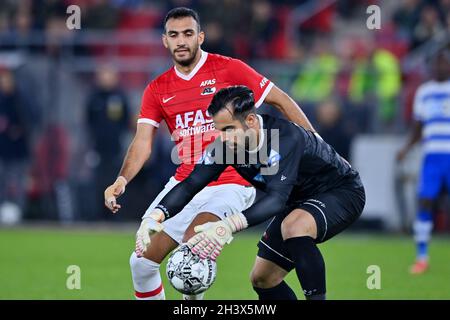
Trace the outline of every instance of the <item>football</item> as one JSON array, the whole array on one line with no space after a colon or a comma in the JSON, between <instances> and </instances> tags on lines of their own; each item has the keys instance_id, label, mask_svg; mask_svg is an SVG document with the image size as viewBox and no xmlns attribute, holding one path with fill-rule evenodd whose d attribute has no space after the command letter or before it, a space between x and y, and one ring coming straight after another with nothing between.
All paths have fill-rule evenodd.
<instances>
[{"instance_id":1,"label":"football","mask_svg":"<svg viewBox=\"0 0 450 320\"><path fill-rule=\"evenodd\" d=\"M201 293L207 290L213 283L216 277L216 262L208 258L201 260L199 256L192 253L191 249L187 244L183 244L173 251L168 260L166 270L167 276L172 286L178 291L184 294L188 294L192 295Z\"/></svg>"}]
</instances>

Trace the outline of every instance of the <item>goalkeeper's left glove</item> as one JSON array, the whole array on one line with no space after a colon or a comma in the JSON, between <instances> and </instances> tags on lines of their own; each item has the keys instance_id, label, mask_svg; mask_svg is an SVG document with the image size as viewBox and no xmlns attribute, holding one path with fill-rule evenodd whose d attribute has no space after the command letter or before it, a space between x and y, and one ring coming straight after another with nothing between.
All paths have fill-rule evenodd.
<instances>
[{"instance_id":1,"label":"goalkeeper's left glove","mask_svg":"<svg viewBox=\"0 0 450 320\"><path fill-rule=\"evenodd\" d=\"M241 231L249 226L245 217L242 213L238 214L234 214L220 221L214 222L208 222L204 224L196 226L193 230L198 233L188 240L188 244L192 247L192 252L199 255L203 259L209 256L213 261L219 256L224 245L230 243L233 238L232 234Z\"/></svg>"},{"instance_id":2,"label":"goalkeeper's left glove","mask_svg":"<svg viewBox=\"0 0 450 320\"><path fill-rule=\"evenodd\" d=\"M138 230L136 234L136 245L135 250L137 257L143 257L147 249L151 242L150 236L155 233L163 230L164 228L163 224L161 223L164 219L164 213L159 209L155 209L146 217L144 217Z\"/></svg>"}]
</instances>

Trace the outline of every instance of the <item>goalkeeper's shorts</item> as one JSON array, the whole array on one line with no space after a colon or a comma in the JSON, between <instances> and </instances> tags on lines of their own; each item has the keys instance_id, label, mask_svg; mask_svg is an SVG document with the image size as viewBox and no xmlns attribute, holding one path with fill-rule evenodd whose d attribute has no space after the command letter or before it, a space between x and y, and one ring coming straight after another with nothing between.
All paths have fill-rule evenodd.
<instances>
[{"instance_id":1,"label":"goalkeeper's shorts","mask_svg":"<svg viewBox=\"0 0 450 320\"><path fill-rule=\"evenodd\" d=\"M306 211L312 215L316 223L317 231L316 243L321 243L326 241L338 234L350 226L354 221L358 219L362 212L365 204L365 192L363 186L342 186L320 194L293 202L286 208L285 212L274 217L267 228L258 244L259 249L257 255L260 257L273 262L288 271L293 269L294 265L283 239L281 229L281 225L285 217L295 209L301 209Z\"/></svg>"}]
</instances>

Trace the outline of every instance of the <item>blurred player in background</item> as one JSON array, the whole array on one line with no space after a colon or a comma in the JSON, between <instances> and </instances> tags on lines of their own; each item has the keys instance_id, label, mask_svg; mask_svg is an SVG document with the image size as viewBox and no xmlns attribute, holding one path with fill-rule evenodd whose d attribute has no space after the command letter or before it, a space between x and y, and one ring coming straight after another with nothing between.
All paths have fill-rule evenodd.
<instances>
[{"instance_id":1,"label":"blurred player in background","mask_svg":"<svg viewBox=\"0 0 450 320\"><path fill-rule=\"evenodd\" d=\"M224 171L220 177L196 195L177 217L159 225L165 230L153 230L151 222L155 220L162 222L162 217L152 216L153 209L165 195L178 183L187 177L202 154L206 145L213 141L218 134L211 118L206 111L214 93L225 87L232 85L245 85L254 92L257 108L264 102L273 105L292 121L308 129L313 130L310 123L296 103L270 81L239 60L205 52L200 48L206 35L201 31L198 15L195 11L185 8L175 8L168 13L164 22L163 44L169 50L173 60L174 66L151 82L144 91L136 134L129 148L117 180L105 190L105 204L115 214L120 208L115 199L125 191L125 186L135 177L151 154L153 138L160 123L164 119L178 147L178 155L182 162L161 193L157 196L144 215L141 225L137 233L137 244L144 243L143 247L137 245L135 252L131 255L130 262L136 299L165 299L159 268L161 262L179 243L184 242L195 234L194 226L223 219L228 215L241 212L253 203L256 190L231 167ZM201 299L203 294L195 296L184 296L185 299Z\"/></svg>"},{"instance_id":2,"label":"blurred player in background","mask_svg":"<svg viewBox=\"0 0 450 320\"><path fill-rule=\"evenodd\" d=\"M423 274L429 267L428 244L430 240L433 224L433 218L432 213L437 200L444 187L449 191L450 185L450 60L450 50L446 49L440 51L432 61L432 71L433 79L421 85L417 91L414 103L414 114L415 120L412 131L407 143L397 156L398 161L402 161L413 145L422 139L422 146L424 155L418 188L419 208L414 226L414 236L417 246L417 254L415 263L410 268L411 274Z\"/></svg>"}]
</instances>

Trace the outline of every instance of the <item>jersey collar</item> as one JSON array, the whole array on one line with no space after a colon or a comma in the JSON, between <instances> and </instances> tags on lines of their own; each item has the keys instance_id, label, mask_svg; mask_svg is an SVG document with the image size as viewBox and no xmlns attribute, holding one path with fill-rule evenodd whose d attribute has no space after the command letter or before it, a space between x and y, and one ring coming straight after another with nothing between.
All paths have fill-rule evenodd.
<instances>
[{"instance_id":1,"label":"jersey collar","mask_svg":"<svg viewBox=\"0 0 450 320\"><path fill-rule=\"evenodd\" d=\"M259 151L262 147L264 142L265 136L263 125L263 118L259 115L257 115L257 116L259 120L260 130L259 129L260 135L259 143L258 145L255 149L247 151L249 152L247 153L255 153Z\"/></svg>"},{"instance_id":2,"label":"jersey collar","mask_svg":"<svg viewBox=\"0 0 450 320\"><path fill-rule=\"evenodd\" d=\"M203 66L207 59L208 53L200 49L201 53L201 57L197 64L191 72L187 75L184 74L177 70L176 66L174 66L174 69L177 76L184 80L188 81L192 79L196 74L202 66Z\"/></svg>"}]
</instances>

